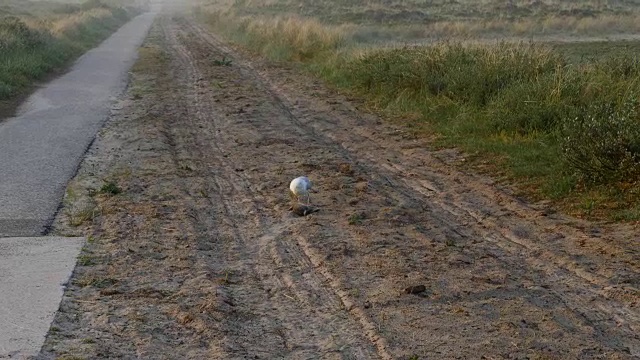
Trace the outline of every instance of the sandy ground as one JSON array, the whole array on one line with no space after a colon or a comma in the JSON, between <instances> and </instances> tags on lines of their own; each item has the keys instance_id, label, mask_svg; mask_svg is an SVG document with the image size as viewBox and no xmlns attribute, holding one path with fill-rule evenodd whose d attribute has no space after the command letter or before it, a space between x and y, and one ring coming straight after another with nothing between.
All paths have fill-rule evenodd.
<instances>
[{"instance_id":1,"label":"sandy ground","mask_svg":"<svg viewBox=\"0 0 640 360\"><path fill-rule=\"evenodd\" d=\"M54 229L60 234L90 236L39 358L256 359L479 359L631 359L640 357L640 255L636 227L591 224L559 215L541 205L526 204L488 178L463 172L464 158L454 151L429 151L428 143L356 109L356 105L295 70L266 64L225 47L216 37L186 18L166 17L159 19L142 51L157 56L135 70L129 92L94 143L70 188ZM310 199L321 211L302 218L289 213L288 181L303 173L314 179L318 191ZM99 191L106 182L115 183L123 192L112 196ZM231 64L219 63L225 56Z\"/></svg>"}]
</instances>

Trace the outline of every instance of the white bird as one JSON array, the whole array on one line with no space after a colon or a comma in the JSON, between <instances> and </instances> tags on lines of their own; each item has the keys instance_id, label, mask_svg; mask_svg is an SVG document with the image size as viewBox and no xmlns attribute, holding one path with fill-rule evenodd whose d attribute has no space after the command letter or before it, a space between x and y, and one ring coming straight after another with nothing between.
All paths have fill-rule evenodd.
<instances>
[{"instance_id":1,"label":"white bird","mask_svg":"<svg viewBox=\"0 0 640 360\"><path fill-rule=\"evenodd\" d=\"M292 193L298 200L302 197L306 197L307 201L307 204L310 204L310 198L309 193L312 187L312 183L307 176L302 176L292 180L290 184L290 190Z\"/></svg>"}]
</instances>

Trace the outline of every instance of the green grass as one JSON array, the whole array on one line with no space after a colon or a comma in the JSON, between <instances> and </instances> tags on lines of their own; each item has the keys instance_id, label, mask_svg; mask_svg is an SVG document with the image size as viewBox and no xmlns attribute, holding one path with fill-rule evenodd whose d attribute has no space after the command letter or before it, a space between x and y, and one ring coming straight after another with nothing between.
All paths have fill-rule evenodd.
<instances>
[{"instance_id":1,"label":"green grass","mask_svg":"<svg viewBox=\"0 0 640 360\"><path fill-rule=\"evenodd\" d=\"M19 7L14 1L2 6L14 15L0 17L0 89L0 101L13 98L27 90L33 83L62 68L83 53L105 39L113 32L130 19L134 13L123 8L110 6L95 0L90 0L84 3L74 5L64 4L22 2Z\"/></svg>"},{"instance_id":2,"label":"green grass","mask_svg":"<svg viewBox=\"0 0 640 360\"><path fill-rule=\"evenodd\" d=\"M330 67L331 71L317 71L319 75L341 88L365 98L373 108L390 115L417 114L403 121L418 128L429 128L439 135L434 145L460 148L469 154L478 154L476 164L489 157L493 159L492 164L482 164L491 174L499 173L531 198L563 201L580 214L591 217L603 215L631 219L638 213L628 209L639 201L638 192L640 176L640 107L637 102L640 91L640 64L634 56L610 57L573 64L559 53L543 46L528 44L507 44L472 46L453 44L439 44L425 47L373 50L359 56L322 64L316 68ZM600 201L588 207L576 206L594 191L600 194ZM627 186L625 191L608 191Z\"/></svg>"}]
</instances>

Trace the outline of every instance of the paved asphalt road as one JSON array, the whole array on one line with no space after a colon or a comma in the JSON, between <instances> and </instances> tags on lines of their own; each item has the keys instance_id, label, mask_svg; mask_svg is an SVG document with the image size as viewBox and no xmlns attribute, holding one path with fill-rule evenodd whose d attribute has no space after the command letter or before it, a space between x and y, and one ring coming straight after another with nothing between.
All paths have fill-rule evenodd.
<instances>
[{"instance_id":1,"label":"paved asphalt road","mask_svg":"<svg viewBox=\"0 0 640 360\"><path fill-rule=\"evenodd\" d=\"M38 236L43 234L55 215L68 182L73 176L88 147L108 116L114 98L122 93L126 86L129 70L136 58L137 50L145 37L155 16L155 11L139 16L124 26L106 41L80 58L69 72L35 92L21 108L17 117L0 122L0 236Z\"/></svg>"},{"instance_id":2,"label":"paved asphalt road","mask_svg":"<svg viewBox=\"0 0 640 360\"><path fill-rule=\"evenodd\" d=\"M56 213L68 182L74 175L88 147L108 116L113 102L125 90L129 70L136 58L138 48L146 36L160 5L157 1L155 11L140 15L124 26L103 43L80 58L68 73L36 91L22 106L17 117L0 122L0 358L16 359L38 354L62 296L65 282L69 279L85 239L78 238L42 237Z\"/></svg>"}]
</instances>

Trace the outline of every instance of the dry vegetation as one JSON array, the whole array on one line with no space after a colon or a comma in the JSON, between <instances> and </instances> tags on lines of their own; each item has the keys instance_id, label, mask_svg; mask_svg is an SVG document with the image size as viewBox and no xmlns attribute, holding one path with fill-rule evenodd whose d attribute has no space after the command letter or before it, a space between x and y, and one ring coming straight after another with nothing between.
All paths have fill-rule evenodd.
<instances>
[{"instance_id":1,"label":"dry vegetation","mask_svg":"<svg viewBox=\"0 0 640 360\"><path fill-rule=\"evenodd\" d=\"M257 0L219 1L201 0L205 7L216 9L230 9L239 16L298 16L317 19L326 24L337 25L357 25L355 34L359 41L417 40L451 38L485 37L492 38L508 35L521 37L558 35L565 36L610 36L623 33L634 33L640 29L640 14L637 1L601 1L593 0L576 2L553 0L549 1L527 0L497 1L445 0L430 1L416 0L400 1L392 0L348 1L280 0Z\"/></svg>"},{"instance_id":2,"label":"dry vegetation","mask_svg":"<svg viewBox=\"0 0 640 360\"><path fill-rule=\"evenodd\" d=\"M505 37L557 32L561 34L622 33L635 31L639 7L634 2L604 1L569 2L513 1L506 7L490 1L477 6L476 2L370 1L365 3L345 1L264 1L239 0L223 2L201 2L194 12L227 38L273 60L297 62L336 87L366 100L370 108L407 124L417 133L436 137L435 146L453 146L461 148L485 170L516 184L522 193L534 199L551 199L575 215L620 220L637 220L640 216L640 135L637 130L640 115L637 98L640 91L640 70L635 43L587 43L556 46L526 42L432 43L421 46L369 46L371 36L362 36L375 26L377 37L385 38L390 31L401 37L408 28L418 31L411 35L421 39L438 27L438 36L487 35L484 31L468 30L480 24ZM614 49L596 57L588 56L600 49ZM482 161L490 156L496 161Z\"/></svg>"}]
</instances>

